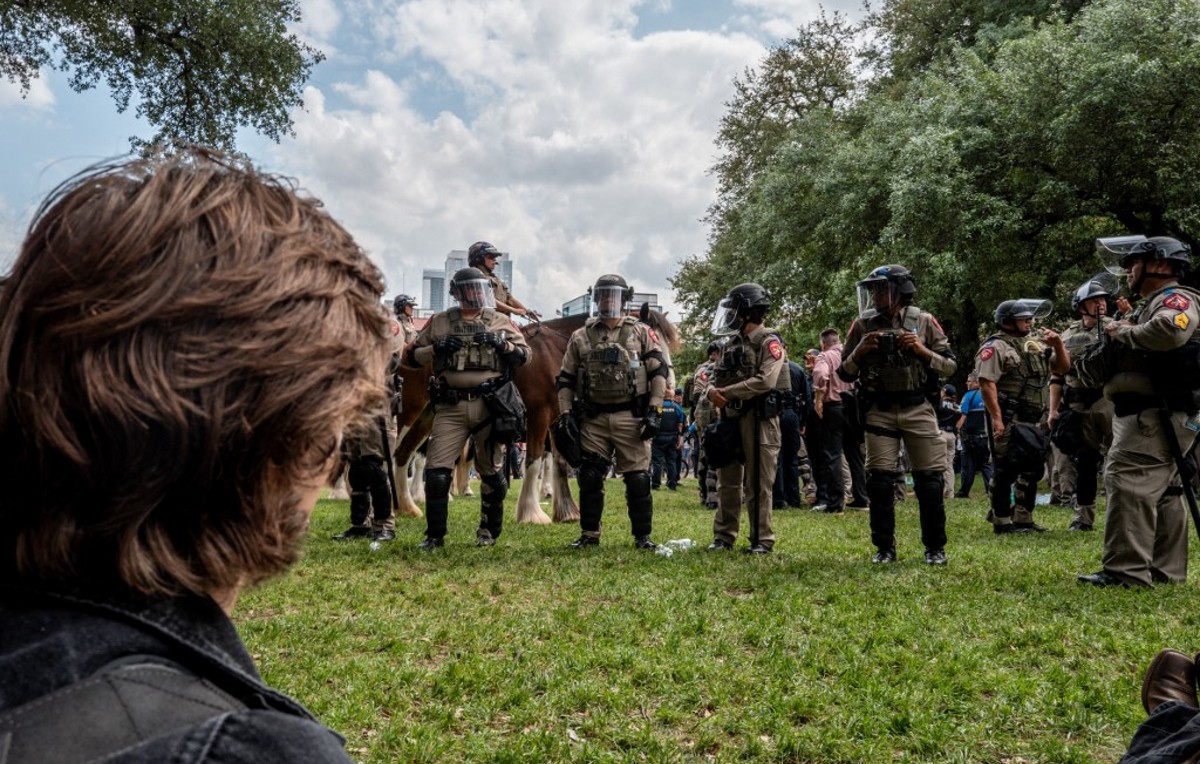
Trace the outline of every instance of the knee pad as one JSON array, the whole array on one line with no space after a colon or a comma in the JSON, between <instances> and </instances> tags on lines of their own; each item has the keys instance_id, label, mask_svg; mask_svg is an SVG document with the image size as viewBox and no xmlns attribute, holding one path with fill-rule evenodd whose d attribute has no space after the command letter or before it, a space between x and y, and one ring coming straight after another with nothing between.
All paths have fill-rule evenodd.
<instances>
[{"instance_id":1,"label":"knee pad","mask_svg":"<svg viewBox=\"0 0 1200 764\"><path fill-rule=\"evenodd\" d=\"M891 496L896 482L901 478L903 473L895 471L879 470L871 470L867 472L866 490L869 496L873 497L877 491L881 496L885 493Z\"/></svg>"},{"instance_id":2,"label":"knee pad","mask_svg":"<svg viewBox=\"0 0 1200 764\"><path fill-rule=\"evenodd\" d=\"M501 472L493 475L481 476L481 490L483 501L490 503L503 501L507 493L508 483L505 477Z\"/></svg>"},{"instance_id":3,"label":"knee pad","mask_svg":"<svg viewBox=\"0 0 1200 764\"><path fill-rule=\"evenodd\" d=\"M650 495L651 489L651 479L650 474L646 471L632 471L624 474L623 479L625 484L626 498L633 498Z\"/></svg>"},{"instance_id":4,"label":"knee pad","mask_svg":"<svg viewBox=\"0 0 1200 764\"><path fill-rule=\"evenodd\" d=\"M426 470L425 477L425 487L427 498L439 498L448 497L452 479L452 470L449 468L438 468L434 469Z\"/></svg>"},{"instance_id":5,"label":"knee pad","mask_svg":"<svg viewBox=\"0 0 1200 764\"><path fill-rule=\"evenodd\" d=\"M914 491L919 501L931 499L935 497L942 498L945 484L943 472L930 470L913 471Z\"/></svg>"},{"instance_id":6,"label":"knee pad","mask_svg":"<svg viewBox=\"0 0 1200 764\"><path fill-rule=\"evenodd\" d=\"M577 479L581 492L603 492L604 483L610 466L608 461L590 453L584 453Z\"/></svg>"}]
</instances>

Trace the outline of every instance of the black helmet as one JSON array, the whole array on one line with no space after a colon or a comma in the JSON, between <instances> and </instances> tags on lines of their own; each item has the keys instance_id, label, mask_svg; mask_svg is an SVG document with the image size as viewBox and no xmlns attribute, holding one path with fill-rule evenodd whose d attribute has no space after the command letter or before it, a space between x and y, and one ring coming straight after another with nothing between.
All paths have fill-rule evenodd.
<instances>
[{"instance_id":1,"label":"black helmet","mask_svg":"<svg viewBox=\"0 0 1200 764\"><path fill-rule=\"evenodd\" d=\"M394 313L398 316L402 315L403 309L406 307L416 307L417 303L416 298L404 293L396 295L393 301L393 307Z\"/></svg>"},{"instance_id":2,"label":"black helmet","mask_svg":"<svg viewBox=\"0 0 1200 764\"><path fill-rule=\"evenodd\" d=\"M995 310L993 317L996 324L1003 329L1006 321L1025 318L1038 319L1048 316L1053 308L1053 304L1050 300L1028 299L1020 299L1018 300L1006 300L999 304Z\"/></svg>"},{"instance_id":3,"label":"black helmet","mask_svg":"<svg viewBox=\"0 0 1200 764\"><path fill-rule=\"evenodd\" d=\"M1149 238L1132 246L1120 260L1121 267L1128 269L1131 262L1136 259L1157 260L1169 261L1179 269L1186 270L1190 265L1190 246L1171 237L1159 236Z\"/></svg>"},{"instance_id":4,"label":"black helmet","mask_svg":"<svg viewBox=\"0 0 1200 764\"><path fill-rule=\"evenodd\" d=\"M473 267L459 269L452 277L449 287L449 293L462 307L475 308L494 307L495 303L491 283L483 272Z\"/></svg>"},{"instance_id":5,"label":"black helmet","mask_svg":"<svg viewBox=\"0 0 1200 764\"><path fill-rule=\"evenodd\" d=\"M484 266L486 256L491 255L499 258L502 254L495 246L488 242L484 241L478 241L470 245L468 252L468 265L474 267Z\"/></svg>"},{"instance_id":6,"label":"black helmet","mask_svg":"<svg viewBox=\"0 0 1200 764\"><path fill-rule=\"evenodd\" d=\"M766 289L755 283L743 283L732 288L724 299L719 302L711 326L712 334L727 335L735 333L748 321L752 323L761 323L770 305L770 296Z\"/></svg>"},{"instance_id":7,"label":"black helmet","mask_svg":"<svg viewBox=\"0 0 1200 764\"><path fill-rule=\"evenodd\" d=\"M770 308L770 297L768 291L757 283L743 283L732 288L729 292L726 299L730 301L732 307L736 308L740 313L756 307Z\"/></svg>"},{"instance_id":8,"label":"black helmet","mask_svg":"<svg viewBox=\"0 0 1200 764\"><path fill-rule=\"evenodd\" d=\"M915 296L916 286L910 271L902 265L892 264L877 267L870 272L867 277L857 283L859 308L859 316L865 316L868 312L883 311L890 311L894 308L911 304Z\"/></svg>"},{"instance_id":9,"label":"black helmet","mask_svg":"<svg viewBox=\"0 0 1200 764\"><path fill-rule=\"evenodd\" d=\"M623 277L617 274L606 274L599 277L594 284L588 291L592 302L594 315L604 318L614 318L622 315L624 306L634 298L634 290Z\"/></svg>"},{"instance_id":10,"label":"black helmet","mask_svg":"<svg viewBox=\"0 0 1200 764\"><path fill-rule=\"evenodd\" d=\"M1108 273L1093 278L1079 287L1072 296L1071 304L1072 310L1076 315L1080 315L1082 303L1090 299L1098 297L1111 298L1115 290L1113 285L1102 282L1102 277L1112 278Z\"/></svg>"}]
</instances>

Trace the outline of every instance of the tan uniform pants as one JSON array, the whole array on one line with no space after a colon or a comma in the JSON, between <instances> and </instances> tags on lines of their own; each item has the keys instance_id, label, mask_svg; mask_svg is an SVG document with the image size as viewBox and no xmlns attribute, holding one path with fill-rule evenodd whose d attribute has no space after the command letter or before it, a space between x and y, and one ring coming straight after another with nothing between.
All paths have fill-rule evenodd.
<instances>
[{"instance_id":1,"label":"tan uniform pants","mask_svg":"<svg viewBox=\"0 0 1200 764\"><path fill-rule=\"evenodd\" d=\"M865 440L867 445L866 468L868 472L874 470L890 472L895 471L902 443L907 451L913 471L942 471L946 469L945 461L947 452L932 406L925 401L914 406L902 408L894 407L886 411L874 405L866 414L866 426L899 433L901 437L877 434L868 429Z\"/></svg>"},{"instance_id":2,"label":"tan uniform pants","mask_svg":"<svg viewBox=\"0 0 1200 764\"><path fill-rule=\"evenodd\" d=\"M1154 576L1175 582L1185 581L1187 574L1188 511L1181 495L1164 496L1168 486L1180 484L1174 460L1169 450L1158 410L1147 410L1135 415L1114 418L1112 443L1105 472L1105 485L1108 498L1103 557L1103 568L1129 581L1150 586ZM1187 453L1197 435L1183 425L1189 419L1184 412L1172 412L1171 420L1183 453Z\"/></svg>"},{"instance_id":3,"label":"tan uniform pants","mask_svg":"<svg viewBox=\"0 0 1200 764\"><path fill-rule=\"evenodd\" d=\"M461 401L455 405L435 404L434 421L427 451L426 469L452 468L468 438L473 438L475 449L475 468L481 476L494 475L503 468L504 446L488 442L491 432L491 414L482 398L469 401ZM472 435L471 431L477 427L481 428Z\"/></svg>"},{"instance_id":4,"label":"tan uniform pants","mask_svg":"<svg viewBox=\"0 0 1200 764\"><path fill-rule=\"evenodd\" d=\"M940 430L940 434L945 452L944 488L943 497L947 499L952 498L955 488L955 483L954 460L957 443L956 433Z\"/></svg>"},{"instance_id":5,"label":"tan uniform pants","mask_svg":"<svg viewBox=\"0 0 1200 764\"><path fill-rule=\"evenodd\" d=\"M615 456L617 474L636 471L648 471L651 457L651 442L640 438L641 419L635 416L632 411L618 411L584 418L581 424L581 451L610 459Z\"/></svg>"},{"instance_id":6,"label":"tan uniform pants","mask_svg":"<svg viewBox=\"0 0 1200 764\"><path fill-rule=\"evenodd\" d=\"M755 455L759 458L757 495L758 499L758 542L770 550L775 540L771 524L772 508L772 494L781 442L778 418L761 418L756 432L755 415L746 412L739 420L742 445L746 460L745 464L733 463L718 470L718 505L714 518L714 538L732 545L738 536L743 493L749 503L755 487L750 484L755 473Z\"/></svg>"}]
</instances>

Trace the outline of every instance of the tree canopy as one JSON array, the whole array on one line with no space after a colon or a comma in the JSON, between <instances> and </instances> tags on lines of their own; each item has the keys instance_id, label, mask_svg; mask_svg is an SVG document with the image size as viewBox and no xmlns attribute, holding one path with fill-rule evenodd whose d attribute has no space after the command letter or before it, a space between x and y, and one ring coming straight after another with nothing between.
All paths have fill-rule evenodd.
<instances>
[{"instance_id":1,"label":"tree canopy","mask_svg":"<svg viewBox=\"0 0 1200 764\"><path fill-rule=\"evenodd\" d=\"M1101 267L1091 248L1094 237L1128 232L1174 236L1192 244L1200 227L1200 187L1191 176L1200 164L1200 40L1190 32L1200 23L1200 0L1104 0L1068 11L1047 6L1038 13L995 23L986 41L940 36L937 42L910 43L916 33L894 36L905 43L904 67L877 68L838 102L811 106L794 115L764 166L750 177L721 177L729 186L711 210L710 251L685 261L672 280L696 323L736 281L756 280L771 289L776 320L793 336L810 338L826 324L845 328L854 314L853 284L872 268L891 261L906 264L918 278L918 301L942 319L960 356L970 352L989 328L991 310L1003 299L1025 296L1057 297L1061 317L1068 293ZM878 60L888 38L877 29L864 29L875 41L856 50L860 64ZM881 12L939 5L896 0Z\"/></svg>"},{"instance_id":2,"label":"tree canopy","mask_svg":"<svg viewBox=\"0 0 1200 764\"><path fill-rule=\"evenodd\" d=\"M250 127L276 141L291 133L290 109L302 105L301 89L312 68L324 55L287 31L286 24L299 19L298 0L14 0L0 5L0 73L27 92L43 66L69 71L69 85L78 93L106 83L121 113L133 102L137 113L158 131L148 139L134 138L135 147L156 143L194 143L232 150L239 127Z\"/></svg>"}]
</instances>

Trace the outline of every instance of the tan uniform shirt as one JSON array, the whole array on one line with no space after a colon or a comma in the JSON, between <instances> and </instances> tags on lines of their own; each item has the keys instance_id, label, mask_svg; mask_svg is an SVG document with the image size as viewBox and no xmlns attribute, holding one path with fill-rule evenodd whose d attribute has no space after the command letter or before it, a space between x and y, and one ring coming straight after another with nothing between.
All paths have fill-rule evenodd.
<instances>
[{"instance_id":1,"label":"tan uniform shirt","mask_svg":"<svg viewBox=\"0 0 1200 764\"><path fill-rule=\"evenodd\" d=\"M841 371L852 379L859 377L865 370L853 358L854 351L865 335L871 332L901 330L914 333L934 355L928 366L940 377L950 377L957 368L957 361L948 356L950 345L940 325L931 314L913 306L909 306L893 315L877 314L857 319L853 322L844 345ZM863 381L864 388L873 389L874 374L871 365L873 352L865 359L866 377ZM923 367L923 362L908 354L901 355L912 358ZM921 389L919 385L909 389L916 390Z\"/></svg>"},{"instance_id":2,"label":"tan uniform shirt","mask_svg":"<svg viewBox=\"0 0 1200 764\"><path fill-rule=\"evenodd\" d=\"M1191 339L1200 320L1200 300L1195 293L1181 288L1176 284L1171 284L1150 295L1130 317L1131 324L1120 328L1113 339L1136 350L1163 352L1177 349ZM1153 386L1140 363L1132 362L1117 372L1104 388L1106 396L1118 393L1154 394Z\"/></svg>"}]
</instances>

